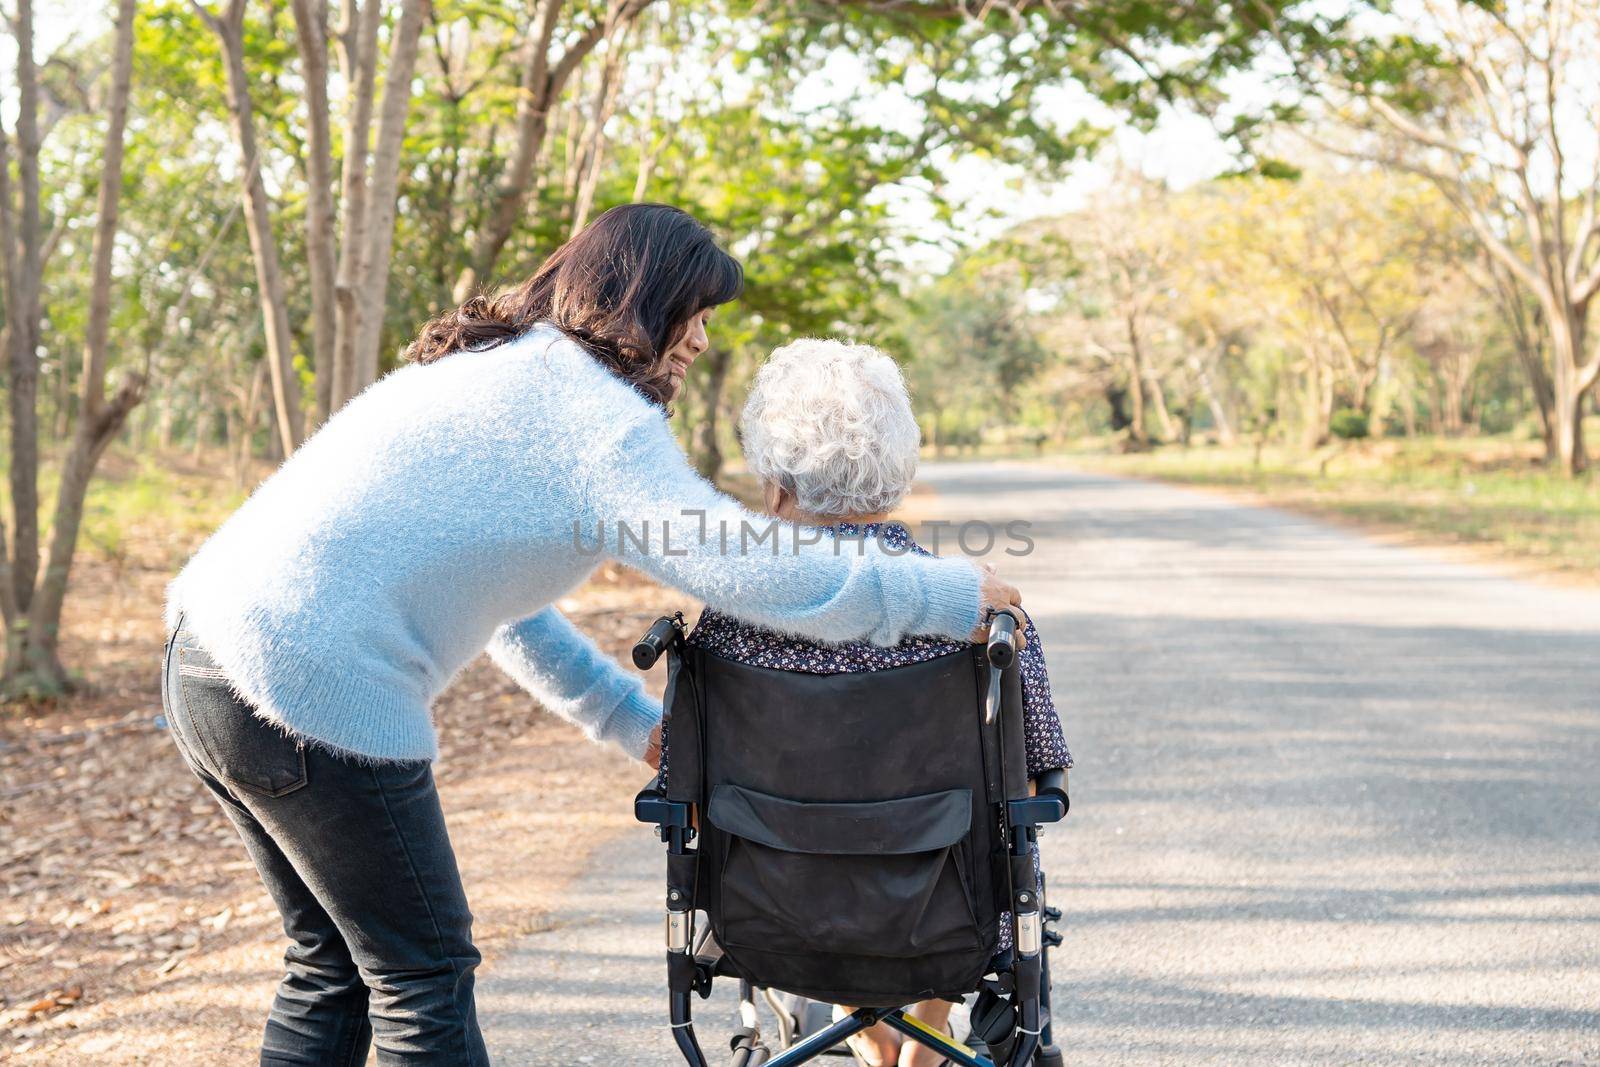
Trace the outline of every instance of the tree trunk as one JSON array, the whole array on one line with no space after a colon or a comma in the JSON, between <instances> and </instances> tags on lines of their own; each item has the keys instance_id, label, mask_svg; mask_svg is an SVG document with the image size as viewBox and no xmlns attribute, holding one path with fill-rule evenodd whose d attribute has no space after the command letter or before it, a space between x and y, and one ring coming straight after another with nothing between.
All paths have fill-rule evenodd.
<instances>
[{"instance_id":1,"label":"tree trunk","mask_svg":"<svg viewBox=\"0 0 1600 1067\"><path fill-rule=\"evenodd\" d=\"M1467 390L1470 384L1470 375L1463 375L1458 360L1442 368L1441 384L1442 388L1443 416L1444 431L1447 436L1457 437L1463 434L1465 427L1465 399Z\"/></svg>"},{"instance_id":2,"label":"tree trunk","mask_svg":"<svg viewBox=\"0 0 1600 1067\"><path fill-rule=\"evenodd\" d=\"M1147 370L1144 384L1155 411L1163 442L1174 442L1179 435L1167 405L1162 384L1159 378Z\"/></svg>"},{"instance_id":3,"label":"tree trunk","mask_svg":"<svg viewBox=\"0 0 1600 1067\"><path fill-rule=\"evenodd\" d=\"M1430 406L1429 417L1429 429L1432 434L1442 436L1444 429L1441 369L1437 364L1431 364L1427 386ZM1411 391L1421 392L1420 388Z\"/></svg>"},{"instance_id":4,"label":"tree trunk","mask_svg":"<svg viewBox=\"0 0 1600 1067\"><path fill-rule=\"evenodd\" d=\"M226 71L229 108L242 157L240 173L247 231L252 251L272 382L278 432L285 456L299 446L303 430L299 381L293 366L293 347L284 281L271 222L271 210L263 179L244 58L243 29L244 0L231 0L227 12L219 18L200 8L201 13L222 44Z\"/></svg>"},{"instance_id":5,"label":"tree trunk","mask_svg":"<svg viewBox=\"0 0 1600 1067\"><path fill-rule=\"evenodd\" d=\"M1563 399L1559 399L1555 414L1556 461L1559 470L1570 475L1580 473L1587 468L1587 458L1581 418L1581 405L1571 405Z\"/></svg>"},{"instance_id":6,"label":"tree trunk","mask_svg":"<svg viewBox=\"0 0 1600 1067\"><path fill-rule=\"evenodd\" d=\"M718 347L708 352L700 361L707 364L707 372L702 376L700 392L703 406L702 419L695 427L692 440L692 446L696 467L703 477L714 482L721 472L724 460L718 436L719 417L722 396L731 362L731 349Z\"/></svg>"},{"instance_id":7,"label":"tree trunk","mask_svg":"<svg viewBox=\"0 0 1600 1067\"><path fill-rule=\"evenodd\" d=\"M580 175L570 231L574 235L586 225L595 197L607 147L605 128L615 110L618 95L623 83L622 73L624 46L632 24L624 23L618 26L613 23L607 26L605 38L607 49L580 157ZM607 21L621 15L621 8L613 7Z\"/></svg>"},{"instance_id":8,"label":"tree trunk","mask_svg":"<svg viewBox=\"0 0 1600 1067\"><path fill-rule=\"evenodd\" d=\"M340 29L341 61L347 88L341 181L340 240L335 283L335 335L329 409L336 412L354 393L356 377L356 334L362 311L360 304L360 263L366 214L368 145L374 99L378 25L381 20L381 0L369 0L358 10L355 0L344 0Z\"/></svg>"},{"instance_id":9,"label":"tree trunk","mask_svg":"<svg viewBox=\"0 0 1600 1067\"><path fill-rule=\"evenodd\" d=\"M17 287L18 266L9 171L9 157L4 130L0 126L0 267L4 272L4 289L0 293L7 319L11 318ZM16 606L14 579L5 522L0 518L0 617L4 621L8 636L13 636L20 613ZM8 322L0 326L0 347L9 362L12 351L12 331Z\"/></svg>"},{"instance_id":10,"label":"tree trunk","mask_svg":"<svg viewBox=\"0 0 1600 1067\"><path fill-rule=\"evenodd\" d=\"M328 90L327 0L291 0L307 101L307 176L306 242L311 298L315 403L312 426L320 425L332 412L335 333L335 302L334 209L332 195L332 152Z\"/></svg>"},{"instance_id":11,"label":"tree trunk","mask_svg":"<svg viewBox=\"0 0 1600 1067\"><path fill-rule=\"evenodd\" d=\"M1130 404L1129 433L1132 441L1140 445L1147 444L1149 439L1146 426L1144 378L1145 366L1143 349L1135 320L1130 316L1126 323L1130 346L1129 382L1127 393Z\"/></svg>"},{"instance_id":12,"label":"tree trunk","mask_svg":"<svg viewBox=\"0 0 1600 1067\"><path fill-rule=\"evenodd\" d=\"M83 514L87 492L96 467L107 445L118 435L128 415L144 396L144 378L130 373L112 399L91 415L81 414L60 477L50 543L38 589L29 610L27 653L28 690L35 693L55 694L69 688L69 681L56 653L60 621ZM15 672L7 668L7 678L16 678ZM133 6L134 0L122 0L123 5Z\"/></svg>"},{"instance_id":13,"label":"tree trunk","mask_svg":"<svg viewBox=\"0 0 1600 1067\"><path fill-rule=\"evenodd\" d=\"M58 372L54 376L54 401L55 407L51 437L52 443L64 441L71 433L72 417L71 382L70 364L64 358L59 365Z\"/></svg>"},{"instance_id":14,"label":"tree trunk","mask_svg":"<svg viewBox=\"0 0 1600 1067\"><path fill-rule=\"evenodd\" d=\"M1554 404L1553 408L1556 451L1555 459L1559 470L1569 475L1575 475L1587 469L1587 458L1583 430L1584 401L1594 382L1594 366L1584 367L1582 361L1585 333L1583 320L1577 316L1567 316L1551 323Z\"/></svg>"},{"instance_id":15,"label":"tree trunk","mask_svg":"<svg viewBox=\"0 0 1600 1067\"><path fill-rule=\"evenodd\" d=\"M1128 389L1119 386L1113 381L1109 381L1105 384L1103 392L1109 409L1108 418L1110 428L1113 433L1118 433L1132 425L1132 419L1126 408Z\"/></svg>"},{"instance_id":16,"label":"tree trunk","mask_svg":"<svg viewBox=\"0 0 1600 1067\"><path fill-rule=\"evenodd\" d=\"M1331 370L1315 351L1307 350L1309 364L1306 380L1306 414L1303 438L1306 449L1319 448L1328 441L1331 435L1331 421L1334 389Z\"/></svg>"},{"instance_id":17,"label":"tree trunk","mask_svg":"<svg viewBox=\"0 0 1600 1067\"><path fill-rule=\"evenodd\" d=\"M17 170L22 201L12 240L0 252L8 264L7 311L10 342L11 372L8 387L11 427L10 479L13 513L13 535L9 559L11 586L5 597L9 638L19 630L18 621L32 599L39 561L38 433L37 410L40 328L40 289L41 255L38 110L39 92L34 47L32 0L17 0L13 31L17 49L16 77L19 89ZM5 210L10 214L9 188Z\"/></svg>"},{"instance_id":18,"label":"tree trunk","mask_svg":"<svg viewBox=\"0 0 1600 1067\"><path fill-rule=\"evenodd\" d=\"M191 462L198 465L203 457L206 444L206 436L209 429L206 422L206 414L210 401L210 390L207 382L202 381L196 389L190 454ZM277 434L271 434L273 440L278 440Z\"/></svg>"},{"instance_id":19,"label":"tree trunk","mask_svg":"<svg viewBox=\"0 0 1600 1067\"><path fill-rule=\"evenodd\" d=\"M385 316L390 258L392 251L400 162L420 32L430 8L430 0L403 0L400 18L393 33L367 202L363 238L366 246L361 258L361 281L357 291L360 308L355 331L353 396L378 377L379 351Z\"/></svg>"},{"instance_id":20,"label":"tree trunk","mask_svg":"<svg viewBox=\"0 0 1600 1067\"><path fill-rule=\"evenodd\" d=\"M10 558L11 574L10 598L20 611L27 611L27 603L34 595L34 576L38 570L38 344L34 341L37 319L27 315L11 325L11 378L6 384L11 402L11 513L13 517ZM30 298L25 292L20 303Z\"/></svg>"},{"instance_id":21,"label":"tree trunk","mask_svg":"<svg viewBox=\"0 0 1600 1067\"><path fill-rule=\"evenodd\" d=\"M144 378L130 374L108 404L104 395L112 285L112 255L117 231L127 113L130 92L136 0L119 0L106 132L97 207L97 224L93 242L90 304L83 359L80 402L75 432L60 475L49 548L37 591L28 609L26 665L27 690L56 694L68 688L68 679L56 653L60 620L89 484L100 457L143 395ZM8 662L4 675L14 683L19 679L19 666Z\"/></svg>"},{"instance_id":22,"label":"tree trunk","mask_svg":"<svg viewBox=\"0 0 1600 1067\"><path fill-rule=\"evenodd\" d=\"M1493 257L1489 257L1491 293L1494 297L1501 320L1509 329L1514 350L1526 376L1540 421L1547 463L1555 464L1557 455L1554 408L1554 387L1544 361L1543 310L1536 306L1530 314L1523 302L1523 294L1514 275L1506 278L1504 268Z\"/></svg>"},{"instance_id":23,"label":"tree trunk","mask_svg":"<svg viewBox=\"0 0 1600 1067\"><path fill-rule=\"evenodd\" d=\"M1352 373L1350 377L1351 385L1351 408L1367 415L1371 416L1370 392L1376 377L1376 371L1370 373L1364 372Z\"/></svg>"},{"instance_id":24,"label":"tree trunk","mask_svg":"<svg viewBox=\"0 0 1600 1067\"><path fill-rule=\"evenodd\" d=\"M1216 385L1209 359L1192 354L1188 360L1201 394L1211 412L1213 424L1220 444L1230 446L1237 442L1237 432L1231 412ZM1218 345L1214 343L1207 346L1215 350Z\"/></svg>"},{"instance_id":25,"label":"tree trunk","mask_svg":"<svg viewBox=\"0 0 1600 1067\"><path fill-rule=\"evenodd\" d=\"M1130 440L1142 446L1149 443L1149 436L1146 425L1145 396L1140 380L1131 377L1126 394L1129 402L1128 427Z\"/></svg>"},{"instance_id":26,"label":"tree trunk","mask_svg":"<svg viewBox=\"0 0 1600 1067\"><path fill-rule=\"evenodd\" d=\"M1539 417L1547 462L1554 462L1556 454L1556 441L1554 409L1555 405L1554 388L1543 362L1542 347L1538 342L1527 343L1518 338L1514 343L1519 362L1528 378L1537 413Z\"/></svg>"},{"instance_id":27,"label":"tree trunk","mask_svg":"<svg viewBox=\"0 0 1600 1067\"><path fill-rule=\"evenodd\" d=\"M168 400L161 403L156 418L156 427L155 431L158 449L162 452L169 450L173 444L173 435L176 413L172 403Z\"/></svg>"},{"instance_id":28,"label":"tree trunk","mask_svg":"<svg viewBox=\"0 0 1600 1067\"><path fill-rule=\"evenodd\" d=\"M258 362L240 406L238 439L235 447L230 448L229 452L235 484L242 487L247 475L251 454L253 438L258 417L262 384L262 364Z\"/></svg>"}]
</instances>

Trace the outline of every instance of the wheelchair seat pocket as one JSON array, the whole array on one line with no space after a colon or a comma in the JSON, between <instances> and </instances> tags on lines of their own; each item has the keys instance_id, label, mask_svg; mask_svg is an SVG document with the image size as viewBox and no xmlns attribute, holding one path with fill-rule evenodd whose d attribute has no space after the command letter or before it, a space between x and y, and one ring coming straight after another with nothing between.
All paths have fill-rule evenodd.
<instances>
[{"instance_id":1,"label":"wheelchair seat pocket","mask_svg":"<svg viewBox=\"0 0 1600 1067\"><path fill-rule=\"evenodd\" d=\"M982 941L972 901L972 877L966 839L972 828L972 795L968 788L868 803L813 803L773 796L723 782L713 789L706 817L724 839L717 915L719 937L727 947L747 946L767 952L828 953L873 957L908 958L980 948Z\"/></svg>"}]
</instances>

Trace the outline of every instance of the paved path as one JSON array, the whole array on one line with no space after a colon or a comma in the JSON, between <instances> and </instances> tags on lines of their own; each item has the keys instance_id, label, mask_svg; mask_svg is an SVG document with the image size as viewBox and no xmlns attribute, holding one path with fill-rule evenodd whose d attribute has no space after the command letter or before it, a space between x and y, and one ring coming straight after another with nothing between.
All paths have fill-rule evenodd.
<instances>
[{"instance_id":1,"label":"paved path","mask_svg":"<svg viewBox=\"0 0 1600 1067\"><path fill-rule=\"evenodd\" d=\"M1034 465L943 465L925 472L950 518L1031 519L1035 553L1001 563L1022 588L1042 632L1074 756L1072 817L1046 839L1046 865L1069 929L1056 980L1060 1032L1074 1064L1600 1063L1600 594L1540 587L1414 550L1385 546L1302 517L1185 490ZM557 1067L586 1062L654 1067L677 1064L664 1023L660 846L643 830L608 847L576 885L553 931L532 936L482 977L482 1012L496 1062ZM702 1019L727 1026L727 997L699 1006ZM704 1046L714 1052L719 1027L706 1026Z\"/></svg>"}]
</instances>

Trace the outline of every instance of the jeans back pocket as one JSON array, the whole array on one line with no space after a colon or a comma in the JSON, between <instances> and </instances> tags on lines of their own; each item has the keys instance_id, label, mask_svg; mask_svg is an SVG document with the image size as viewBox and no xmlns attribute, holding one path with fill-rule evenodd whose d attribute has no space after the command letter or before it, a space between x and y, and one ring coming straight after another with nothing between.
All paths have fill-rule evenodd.
<instances>
[{"instance_id":1,"label":"jeans back pocket","mask_svg":"<svg viewBox=\"0 0 1600 1067\"><path fill-rule=\"evenodd\" d=\"M257 715L253 706L236 695L225 672L203 648L179 641L175 650L182 711L217 776L234 786L268 798L282 797L303 787L308 780L303 743Z\"/></svg>"}]
</instances>

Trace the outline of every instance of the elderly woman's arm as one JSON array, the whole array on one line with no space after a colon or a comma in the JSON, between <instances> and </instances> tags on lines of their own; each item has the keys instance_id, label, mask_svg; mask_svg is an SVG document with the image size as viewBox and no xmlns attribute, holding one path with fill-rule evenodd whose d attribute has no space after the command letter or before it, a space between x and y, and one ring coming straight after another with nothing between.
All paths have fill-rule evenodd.
<instances>
[{"instance_id":1,"label":"elderly woman's arm","mask_svg":"<svg viewBox=\"0 0 1600 1067\"><path fill-rule=\"evenodd\" d=\"M1072 768L1073 761L1054 702L1042 644L1030 619L1025 625L1026 645L1018 655L1018 665L1021 672L1025 745L1029 777L1036 777L1047 770Z\"/></svg>"},{"instance_id":2,"label":"elderly woman's arm","mask_svg":"<svg viewBox=\"0 0 1600 1067\"><path fill-rule=\"evenodd\" d=\"M721 610L768 628L822 641L865 639L888 646L913 633L966 639L978 624L984 601L981 573L969 561L890 554L875 542L836 542L817 531L756 515L712 487L691 468L662 416L653 412L629 426L593 455L582 515L574 535L586 550L603 538L606 553Z\"/></svg>"}]
</instances>

